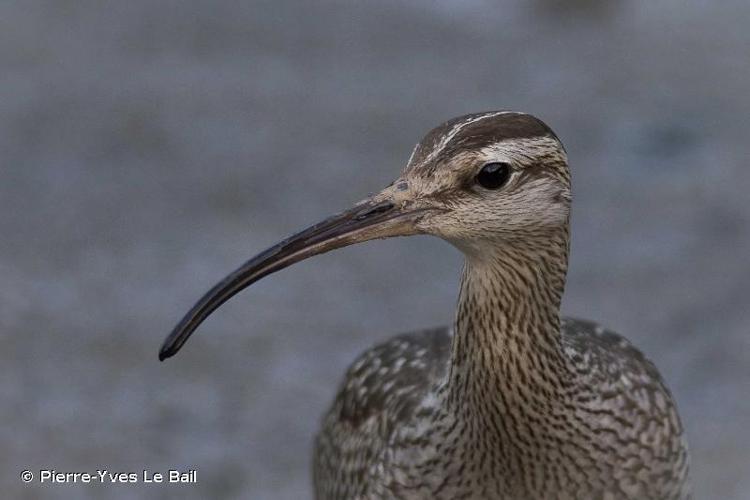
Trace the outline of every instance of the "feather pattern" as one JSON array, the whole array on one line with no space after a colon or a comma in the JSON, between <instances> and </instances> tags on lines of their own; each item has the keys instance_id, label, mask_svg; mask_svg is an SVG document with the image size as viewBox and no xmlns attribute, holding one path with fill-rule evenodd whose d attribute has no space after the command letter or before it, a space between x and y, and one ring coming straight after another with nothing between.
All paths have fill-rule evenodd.
<instances>
[{"instance_id":1,"label":"feather pattern","mask_svg":"<svg viewBox=\"0 0 750 500\"><path fill-rule=\"evenodd\" d=\"M541 121L523 113L491 112L458 117L434 129L417 145L401 178L394 199L405 204L429 203L443 207L440 214L420 221L422 232L437 235L457 246L466 256L454 326L398 336L363 353L350 368L316 439L314 462L315 493L318 499L382 498L607 499L689 499L687 445L674 400L654 365L624 338L589 321L560 318L560 305L565 285L569 247L570 175L565 151L556 135ZM477 167L487 162L504 162L514 171L500 193L481 190L471 183Z\"/></svg>"}]
</instances>

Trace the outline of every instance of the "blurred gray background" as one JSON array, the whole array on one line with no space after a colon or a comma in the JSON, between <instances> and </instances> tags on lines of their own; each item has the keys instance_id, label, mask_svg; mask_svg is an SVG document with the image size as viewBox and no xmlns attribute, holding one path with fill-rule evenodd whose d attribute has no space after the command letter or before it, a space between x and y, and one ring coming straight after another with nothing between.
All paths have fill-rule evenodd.
<instances>
[{"instance_id":1,"label":"blurred gray background","mask_svg":"<svg viewBox=\"0 0 750 500\"><path fill-rule=\"evenodd\" d=\"M238 296L207 321L177 357L160 365L156 352L165 335L195 300L227 272L282 237L383 187L397 176L418 139L440 121L468 112L504 108L532 112L549 123L566 144L574 173L574 243L564 312L599 320L628 336L657 363L676 396L691 442L696 498L746 499L750 488L750 306L749 116L750 4L746 1L512 1L309 2L6 0L0 3L0 480L3 498L309 498L311 438L347 364L362 350L394 333L451 321L462 257L445 243L426 237L369 243L307 261L270 278ZM197 486L23 485L18 476L22 469L161 471L178 467L198 470Z\"/></svg>"}]
</instances>

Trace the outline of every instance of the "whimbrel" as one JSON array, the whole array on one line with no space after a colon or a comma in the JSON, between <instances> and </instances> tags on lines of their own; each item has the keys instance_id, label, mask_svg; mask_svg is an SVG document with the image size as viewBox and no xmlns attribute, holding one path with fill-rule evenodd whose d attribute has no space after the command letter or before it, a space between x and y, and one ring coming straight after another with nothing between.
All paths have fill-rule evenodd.
<instances>
[{"instance_id":1,"label":"whimbrel","mask_svg":"<svg viewBox=\"0 0 750 500\"><path fill-rule=\"evenodd\" d=\"M465 259L454 326L398 336L366 351L351 365L317 436L314 457L314 489L318 499L385 498L604 499L688 499L688 450L674 400L654 365L626 339L592 322L561 318L560 308L566 277L569 250L570 180L566 151L550 128L534 116L513 112L487 112L455 118L430 131L414 150L400 177L379 193L283 241L256 256L215 286L191 309L166 340L159 355L162 360L175 354L201 322L225 301L258 279L313 255L372 239L419 234L435 235L458 247Z\"/></svg>"}]
</instances>

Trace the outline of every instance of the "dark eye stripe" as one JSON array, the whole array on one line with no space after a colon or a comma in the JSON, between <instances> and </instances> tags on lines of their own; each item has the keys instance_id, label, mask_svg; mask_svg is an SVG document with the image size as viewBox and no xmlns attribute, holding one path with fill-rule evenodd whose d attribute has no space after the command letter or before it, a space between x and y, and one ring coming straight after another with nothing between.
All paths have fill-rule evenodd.
<instances>
[{"instance_id":1,"label":"dark eye stripe","mask_svg":"<svg viewBox=\"0 0 750 500\"><path fill-rule=\"evenodd\" d=\"M476 182L485 189L494 190L498 189L504 185L510 176L511 170L510 166L506 163L498 162L492 162L484 165L476 176Z\"/></svg>"}]
</instances>

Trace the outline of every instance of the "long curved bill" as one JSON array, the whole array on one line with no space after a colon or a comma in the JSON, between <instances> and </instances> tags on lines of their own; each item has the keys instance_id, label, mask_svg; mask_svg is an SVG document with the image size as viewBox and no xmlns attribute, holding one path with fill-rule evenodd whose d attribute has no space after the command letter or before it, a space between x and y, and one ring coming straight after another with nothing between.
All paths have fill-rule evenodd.
<instances>
[{"instance_id":1,"label":"long curved bill","mask_svg":"<svg viewBox=\"0 0 750 500\"><path fill-rule=\"evenodd\" d=\"M358 204L348 210L328 218L282 241L251 259L216 285L199 300L177 325L163 343L159 353L159 359L163 360L176 354L190 336L208 316L230 298L259 279L309 257L357 243L379 238L410 235L419 233L415 223L420 217L424 210L409 210L398 206L390 199L382 200L383 196L377 196Z\"/></svg>"}]
</instances>

